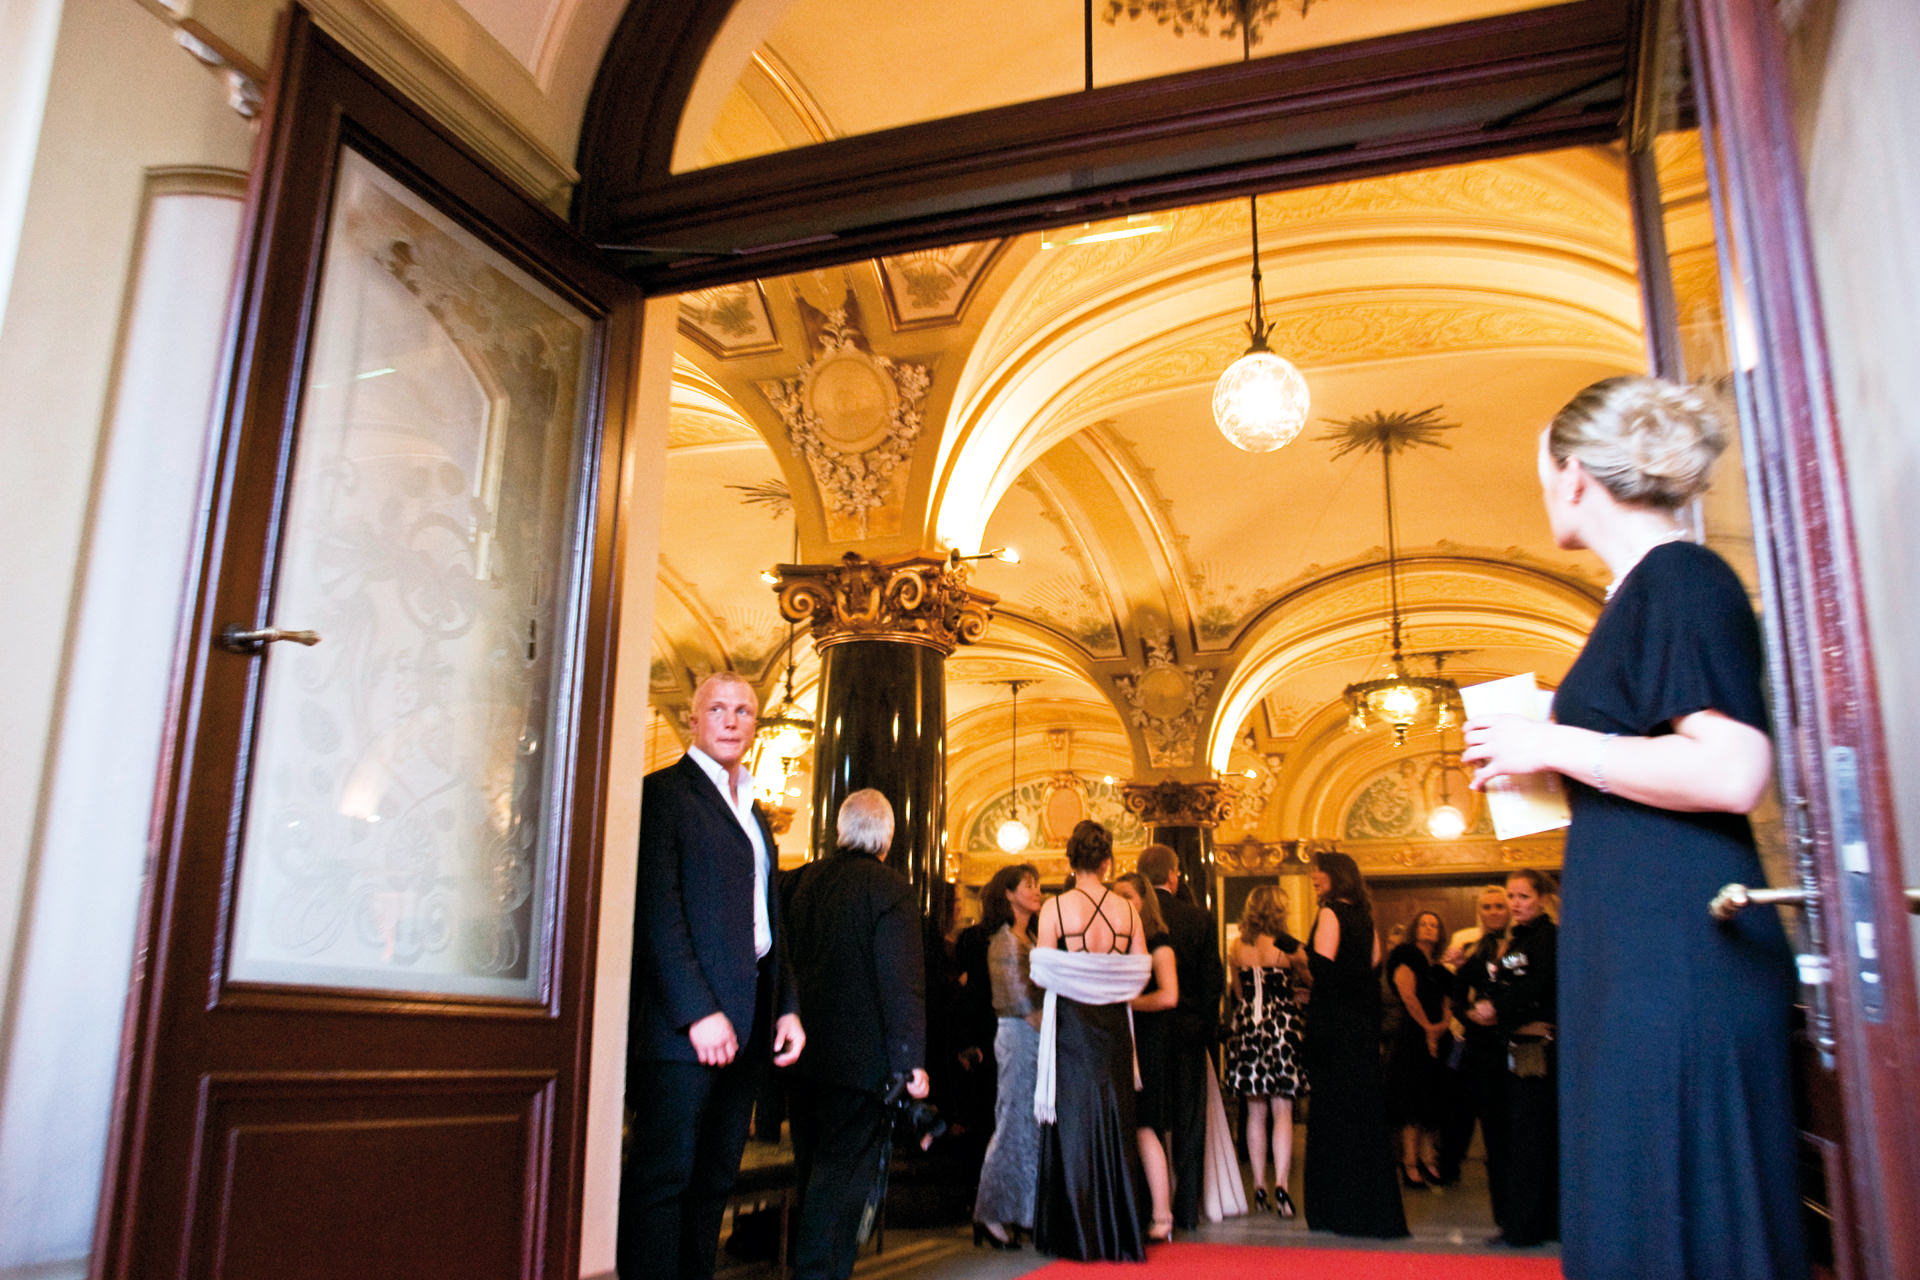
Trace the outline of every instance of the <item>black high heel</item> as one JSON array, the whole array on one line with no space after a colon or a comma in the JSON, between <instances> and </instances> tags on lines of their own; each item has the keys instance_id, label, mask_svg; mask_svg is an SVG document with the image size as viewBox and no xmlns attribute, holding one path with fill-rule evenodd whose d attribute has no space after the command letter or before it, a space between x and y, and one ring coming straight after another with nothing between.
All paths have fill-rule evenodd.
<instances>
[{"instance_id":1,"label":"black high heel","mask_svg":"<svg viewBox=\"0 0 1920 1280\"><path fill-rule=\"evenodd\" d=\"M1253 1195L1255 1209L1259 1212L1265 1213L1269 1208L1268 1196L1264 1188L1255 1188ZM1285 1195L1284 1191L1278 1194Z\"/></svg>"},{"instance_id":2,"label":"black high heel","mask_svg":"<svg viewBox=\"0 0 1920 1280\"><path fill-rule=\"evenodd\" d=\"M1019 1249L1018 1239L1011 1232L1004 1238L997 1235L983 1222L975 1221L973 1225L973 1242L976 1248L985 1245L998 1251L1010 1251Z\"/></svg>"},{"instance_id":3,"label":"black high heel","mask_svg":"<svg viewBox=\"0 0 1920 1280\"><path fill-rule=\"evenodd\" d=\"M1290 1220L1295 1217L1295 1207L1286 1189L1282 1188L1276 1188L1275 1195L1275 1212L1281 1219Z\"/></svg>"}]
</instances>

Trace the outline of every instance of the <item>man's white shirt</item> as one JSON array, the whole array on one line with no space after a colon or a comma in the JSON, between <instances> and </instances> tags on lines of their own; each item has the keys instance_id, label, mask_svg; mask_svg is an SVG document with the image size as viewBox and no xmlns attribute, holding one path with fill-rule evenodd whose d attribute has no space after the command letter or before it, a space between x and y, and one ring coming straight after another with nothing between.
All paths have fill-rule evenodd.
<instances>
[{"instance_id":1,"label":"man's white shirt","mask_svg":"<svg viewBox=\"0 0 1920 1280\"><path fill-rule=\"evenodd\" d=\"M746 833L754 850L754 933L756 958L765 958L772 946L771 924L767 903L767 883L770 857L762 830L753 810L753 799L749 772L743 767L738 769L734 787L730 787L726 772L720 764L698 747L689 747L688 754L717 788L723 801ZM736 801L733 794L737 791L740 798Z\"/></svg>"}]
</instances>

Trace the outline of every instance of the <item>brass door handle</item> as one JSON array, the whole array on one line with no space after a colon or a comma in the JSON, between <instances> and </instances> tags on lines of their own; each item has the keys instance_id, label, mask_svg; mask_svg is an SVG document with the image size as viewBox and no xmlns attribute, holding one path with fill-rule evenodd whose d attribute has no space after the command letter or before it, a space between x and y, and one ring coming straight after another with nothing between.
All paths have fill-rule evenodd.
<instances>
[{"instance_id":1,"label":"brass door handle","mask_svg":"<svg viewBox=\"0 0 1920 1280\"><path fill-rule=\"evenodd\" d=\"M1805 907L1807 898L1806 890L1796 888L1770 888L1752 889L1741 883L1732 883L1722 887L1709 904L1709 913L1715 920L1724 921L1729 920L1748 905L1785 905ZM1920 888L1909 887L1903 891L1909 913L1920 915Z\"/></svg>"},{"instance_id":2,"label":"brass door handle","mask_svg":"<svg viewBox=\"0 0 1920 1280\"><path fill-rule=\"evenodd\" d=\"M313 630L293 630L277 628L245 629L236 623L225 626L217 637L217 643L229 652L245 655L257 655L269 644L280 641L287 641L310 647L319 643L322 637Z\"/></svg>"}]
</instances>

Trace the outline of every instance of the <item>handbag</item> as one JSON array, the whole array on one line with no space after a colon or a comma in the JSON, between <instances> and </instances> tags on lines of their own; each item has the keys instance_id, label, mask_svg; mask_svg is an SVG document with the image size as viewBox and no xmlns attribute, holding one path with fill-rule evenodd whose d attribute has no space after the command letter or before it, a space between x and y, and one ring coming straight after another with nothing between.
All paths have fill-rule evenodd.
<instances>
[{"instance_id":1,"label":"handbag","mask_svg":"<svg viewBox=\"0 0 1920 1280\"><path fill-rule=\"evenodd\" d=\"M1533 1079L1544 1078L1549 1074L1550 1062L1549 1053L1554 1037L1554 1026L1542 1020L1518 1026L1508 1037L1508 1064L1511 1074L1520 1079Z\"/></svg>"}]
</instances>

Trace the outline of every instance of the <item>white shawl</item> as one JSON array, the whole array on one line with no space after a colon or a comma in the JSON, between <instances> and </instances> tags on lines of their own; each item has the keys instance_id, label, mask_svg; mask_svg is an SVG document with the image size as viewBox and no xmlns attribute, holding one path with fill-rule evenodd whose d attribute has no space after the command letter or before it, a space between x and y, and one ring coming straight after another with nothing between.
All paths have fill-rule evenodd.
<instances>
[{"instance_id":1,"label":"white shawl","mask_svg":"<svg viewBox=\"0 0 1920 1280\"><path fill-rule=\"evenodd\" d=\"M1034 983L1046 990L1039 1041L1034 1108L1036 1119L1043 1123L1056 1123L1057 999L1061 994L1084 1004L1099 1005L1127 1002L1142 992L1153 971L1149 955L1073 952L1036 948L1032 954L1031 976ZM1135 1062L1135 1086L1139 1087L1138 1066Z\"/></svg>"}]
</instances>

